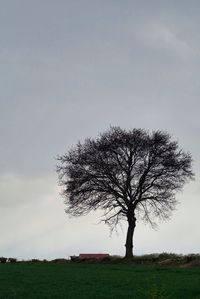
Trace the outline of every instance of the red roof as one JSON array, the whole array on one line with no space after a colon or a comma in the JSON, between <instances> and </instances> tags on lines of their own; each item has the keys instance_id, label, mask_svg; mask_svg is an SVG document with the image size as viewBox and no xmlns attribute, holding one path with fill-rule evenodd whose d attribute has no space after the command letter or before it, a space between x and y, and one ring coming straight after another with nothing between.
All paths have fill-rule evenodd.
<instances>
[{"instance_id":1,"label":"red roof","mask_svg":"<svg viewBox=\"0 0 200 299\"><path fill-rule=\"evenodd\" d=\"M79 254L79 259L96 259L100 260L105 258L110 256L108 255L110 254L90 254L92 253L88 254L89 253L85 254Z\"/></svg>"}]
</instances>

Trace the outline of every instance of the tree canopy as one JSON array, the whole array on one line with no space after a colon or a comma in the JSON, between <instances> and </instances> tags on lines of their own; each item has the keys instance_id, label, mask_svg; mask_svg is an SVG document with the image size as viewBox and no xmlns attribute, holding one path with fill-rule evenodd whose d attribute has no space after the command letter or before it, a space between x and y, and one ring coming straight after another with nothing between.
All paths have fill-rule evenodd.
<instances>
[{"instance_id":1,"label":"tree canopy","mask_svg":"<svg viewBox=\"0 0 200 299\"><path fill-rule=\"evenodd\" d=\"M59 178L59 183L62 188L62 196L64 197L66 206L66 213L76 216L87 214L92 210L103 209L103 220L113 228L119 221L124 219L128 221L128 228L126 240L126 257L131 257L133 253L133 235L137 219L141 219L152 224L155 222L155 218L165 219L170 216L177 203L175 196L177 191L181 190L186 182L193 178L191 154L180 149L177 142L171 140L171 136L166 132L160 131L155 131L151 133L142 129L133 129L128 131L124 130L119 127L111 127L109 130L95 138L88 138L83 143L79 143L72 148L65 154L58 157L58 161L57 170Z\"/></svg>"}]
</instances>

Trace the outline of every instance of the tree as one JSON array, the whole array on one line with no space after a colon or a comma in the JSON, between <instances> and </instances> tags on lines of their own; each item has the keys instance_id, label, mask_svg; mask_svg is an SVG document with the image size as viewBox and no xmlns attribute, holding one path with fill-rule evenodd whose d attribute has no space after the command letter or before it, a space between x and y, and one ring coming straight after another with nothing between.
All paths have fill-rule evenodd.
<instances>
[{"instance_id":1,"label":"tree","mask_svg":"<svg viewBox=\"0 0 200 299\"><path fill-rule=\"evenodd\" d=\"M95 139L90 138L85 140L83 143L79 143L62 156L58 156L58 160L57 171L59 179L59 183L62 188L61 193L65 200L66 207L66 212L74 216L84 215L88 213L92 210L100 209L104 211L103 216L103 220L113 228L123 219L127 220L128 226L125 246L126 250L125 257L133 257L133 236L136 225L136 219L141 219L153 225L155 217L165 220L170 216L176 205L175 193L183 188L184 184L193 178L191 154L179 149L177 142L171 141L171 137L168 133L161 131L155 131L150 133L142 129L123 130L119 127L112 127Z\"/></svg>"}]
</instances>

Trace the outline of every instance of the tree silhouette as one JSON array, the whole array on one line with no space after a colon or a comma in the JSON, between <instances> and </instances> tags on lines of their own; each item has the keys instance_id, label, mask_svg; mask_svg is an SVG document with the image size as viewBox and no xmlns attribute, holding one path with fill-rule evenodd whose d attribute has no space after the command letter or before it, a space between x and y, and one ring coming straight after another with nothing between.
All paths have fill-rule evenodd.
<instances>
[{"instance_id":1,"label":"tree silhouette","mask_svg":"<svg viewBox=\"0 0 200 299\"><path fill-rule=\"evenodd\" d=\"M57 171L59 179L59 183L62 188L61 193L65 200L66 208L66 212L74 216L78 216L86 214L92 210L103 209L103 220L113 228L123 219L127 220L128 226L126 241L126 252L125 257L133 257L133 236L136 225L136 219L140 219L149 222L153 225L156 217L163 219L167 219L171 214L176 205L175 193L183 188L184 184L194 177L191 162L191 155L178 148L178 142L171 141L171 137L168 133L161 131L155 131L150 133L142 129L124 130L119 127L112 127L95 139L86 139L83 143L79 143L62 156L58 156L58 160Z\"/></svg>"}]
</instances>

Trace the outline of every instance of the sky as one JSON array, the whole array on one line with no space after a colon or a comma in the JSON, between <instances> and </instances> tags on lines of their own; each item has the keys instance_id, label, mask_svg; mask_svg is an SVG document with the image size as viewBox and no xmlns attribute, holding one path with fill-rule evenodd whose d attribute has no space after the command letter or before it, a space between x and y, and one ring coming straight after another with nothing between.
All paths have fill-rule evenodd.
<instances>
[{"instance_id":1,"label":"sky","mask_svg":"<svg viewBox=\"0 0 200 299\"><path fill-rule=\"evenodd\" d=\"M143 128L147 130L164 130L170 133L184 150L191 152L196 180L187 185L176 197L180 202L169 221L160 223L156 230L138 221L134 239L134 253L138 255L157 252L198 253L200 249L199 217L200 199L199 167L200 163L199 115L200 107L199 97L200 93L200 47L199 28L200 2L196 0L185 1L139 0L75 0L17 0L0 1L0 186L0 256L15 257L21 259L38 258L43 259L64 258L81 253L109 253L115 255L123 255L125 250L126 222L117 231L110 234L109 228L100 221L101 212L91 213L85 217L73 218L64 213L65 206L59 192L56 171L56 156L64 154L71 146L88 137L93 137L113 126L119 126L125 129L136 128Z\"/></svg>"}]
</instances>

